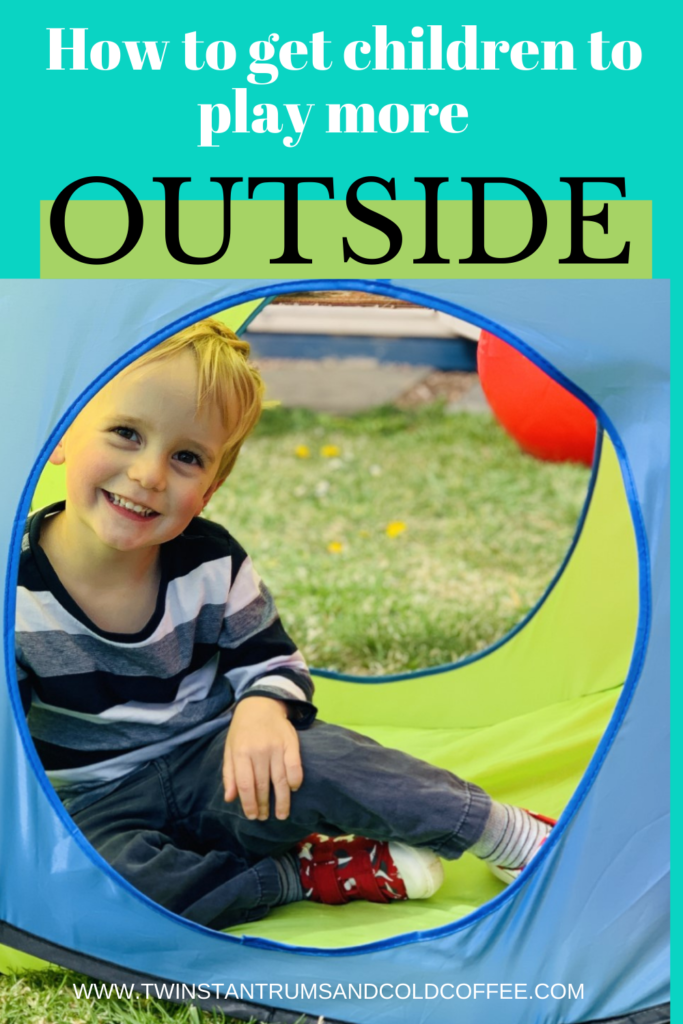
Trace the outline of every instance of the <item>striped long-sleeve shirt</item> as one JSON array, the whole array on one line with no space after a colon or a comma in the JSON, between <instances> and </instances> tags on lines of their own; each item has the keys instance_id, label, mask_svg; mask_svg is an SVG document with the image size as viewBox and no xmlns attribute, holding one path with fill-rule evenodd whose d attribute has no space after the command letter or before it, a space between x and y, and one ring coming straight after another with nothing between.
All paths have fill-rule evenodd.
<instances>
[{"instance_id":1,"label":"striped long-sleeve shirt","mask_svg":"<svg viewBox=\"0 0 683 1024\"><path fill-rule=\"evenodd\" d=\"M306 727L316 712L311 702L313 687L305 662L283 628L271 596L242 547L222 527L203 519L194 519L184 534L161 547L161 583L155 611L146 626L137 634L113 634L96 627L64 589L38 542L43 517L64 507L56 504L30 517L23 540L17 594L16 659L19 687L34 744L52 783L64 798L119 780L135 768L165 754L179 744L219 730L229 721L234 703L252 694L266 695L288 702L292 721Z\"/></svg>"}]
</instances>

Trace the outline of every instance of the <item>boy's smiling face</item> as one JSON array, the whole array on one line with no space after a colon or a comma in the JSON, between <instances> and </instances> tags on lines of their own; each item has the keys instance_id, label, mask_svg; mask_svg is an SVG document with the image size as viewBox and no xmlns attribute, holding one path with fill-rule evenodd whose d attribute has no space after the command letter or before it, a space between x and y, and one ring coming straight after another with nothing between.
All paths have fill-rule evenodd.
<instances>
[{"instance_id":1,"label":"boy's smiling face","mask_svg":"<svg viewBox=\"0 0 683 1024\"><path fill-rule=\"evenodd\" d=\"M108 548L123 551L153 548L181 534L193 517L199 514L217 487L216 474L229 433L217 407L211 401L197 408L197 368L193 352L188 351L124 371L104 387L78 416L50 458L54 464L66 463L67 485L66 517L71 540L96 541Z\"/></svg>"}]
</instances>

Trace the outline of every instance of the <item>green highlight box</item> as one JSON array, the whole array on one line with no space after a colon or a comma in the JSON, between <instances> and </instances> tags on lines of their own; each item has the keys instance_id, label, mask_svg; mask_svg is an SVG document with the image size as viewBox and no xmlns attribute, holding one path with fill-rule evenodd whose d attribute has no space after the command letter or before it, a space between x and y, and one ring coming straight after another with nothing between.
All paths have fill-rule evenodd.
<instances>
[{"instance_id":1,"label":"green highlight box","mask_svg":"<svg viewBox=\"0 0 683 1024\"><path fill-rule=\"evenodd\" d=\"M608 234L596 222L584 222L584 252L594 258L610 258L620 253L626 242L630 242L629 263L560 263L570 252L570 201L562 200L545 201L548 223L545 239L534 254L516 263L460 263L472 253L472 203L447 200L438 203L438 254L449 263L416 263L425 253L425 203L417 200L367 201L363 205L399 225L403 238L400 250L389 262L368 264L351 259L344 261L343 238L362 257L377 259L387 252L389 243L384 233L353 218L343 201L302 200L298 205L298 250L310 263L271 262L282 255L284 244L284 202L277 200L236 200L231 203L231 239L225 255L213 263L189 264L175 260L167 251L165 239L165 202L140 200L145 226L134 250L114 263L87 264L67 256L56 244L50 228L51 201L41 202L41 278L279 278L290 275L299 278L506 278L650 278L652 274L652 211L650 201L584 201L584 216L596 215L608 204ZM122 201L71 201L66 212L66 234L75 251L92 258L107 256L117 251L125 239L128 226L127 208ZM532 223L529 205L524 201L486 201L485 246L490 255L504 257L521 252L530 238ZM180 201L180 245L190 256L205 257L217 252L223 240L223 201Z\"/></svg>"}]
</instances>

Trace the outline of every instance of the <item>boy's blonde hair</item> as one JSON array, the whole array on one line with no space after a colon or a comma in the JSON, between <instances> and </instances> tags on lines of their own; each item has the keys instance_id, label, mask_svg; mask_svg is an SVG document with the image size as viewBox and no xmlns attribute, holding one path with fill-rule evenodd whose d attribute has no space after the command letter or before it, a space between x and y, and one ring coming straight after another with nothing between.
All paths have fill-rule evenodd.
<instances>
[{"instance_id":1,"label":"boy's blonde hair","mask_svg":"<svg viewBox=\"0 0 683 1024\"><path fill-rule=\"evenodd\" d=\"M248 361L250 346L216 318L208 318L198 322L170 337L138 359L134 365L141 366L177 355L187 349L192 351L197 362L198 376L197 407L209 401L217 405L226 428L230 427L230 437L223 451L215 480L223 482L233 469L242 444L259 420L262 411L265 386L257 368Z\"/></svg>"}]
</instances>

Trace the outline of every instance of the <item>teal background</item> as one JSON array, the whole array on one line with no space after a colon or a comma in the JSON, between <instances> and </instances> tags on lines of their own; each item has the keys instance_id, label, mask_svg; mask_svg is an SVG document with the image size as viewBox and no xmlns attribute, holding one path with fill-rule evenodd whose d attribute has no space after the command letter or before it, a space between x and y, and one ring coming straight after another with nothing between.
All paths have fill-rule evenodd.
<instances>
[{"instance_id":1,"label":"teal background","mask_svg":"<svg viewBox=\"0 0 683 1024\"><path fill-rule=\"evenodd\" d=\"M193 177L180 194L185 199L219 199L219 187L208 180L213 175L251 176L279 174L334 175L337 196L342 198L350 181L365 175L397 178L398 198L422 198L423 190L411 181L416 174L450 177L439 193L445 199L470 199L470 187L459 180L464 174L519 177L548 199L569 198L569 189L558 178L572 175L625 176L628 199L654 199L654 276L668 276L675 251L673 222L667 207L674 189L669 104L678 89L670 41L676 27L656 15L656 8L605 2L582 2L553 9L546 3L454 3L435 0L417 5L350 0L341 4L303 2L289 7L269 0L243 10L212 0L199 6L125 0L109 6L54 1L12 5L5 15L4 69L9 86L3 102L8 159L3 162L6 230L0 272L3 276L38 276L39 199L53 199L71 180L101 174L123 181L142 199L163 198L162 186L151 181L154 176L173 175ZM413 25L443 24L444 42L463 36L462 24L477 24L480 39L534 40L567 39L574 44L576 71L517 71L502 54L500 71L353 72L342 63L343 44L355 38L372 38L372 23L388 24L389 37L408 42ZM463 134L449 135L435 125L429 134L331 135L322 130L327 101L363 103L460 102L470 111L469 126ZM233 87L247 86L249 102L317 104L298 147L286 150L280 136L223 134L219 149L199 149L199 103L233 102ZM124 50L120 66L112 71L48 71L48 27L87 27L86 48L101 39L171 40L161 72L131 70ZM320 29L331 42L326 51L335 63L330 71L282 72L273 85L248 86L248 44L271 33L305 41ZM189 72L183 65L182 37L191 30L202 40L229 39L239 50L233 70ZM590 70L588 41L590 33L601 30L610 42L632 38L643 48L642 66L631 72ZM618 201L614 187L593 185L585 195ZM113 198L112 190L90 186L79 191L78 198ZM280 198L281 186L261 186L257 198ZM491 198L517 198L513 189L491 188ZM323 187L313 186L304 196L324 198ZM246 198L246 183L235 187L234 198Z\"/></svg>"}]
</instances>

